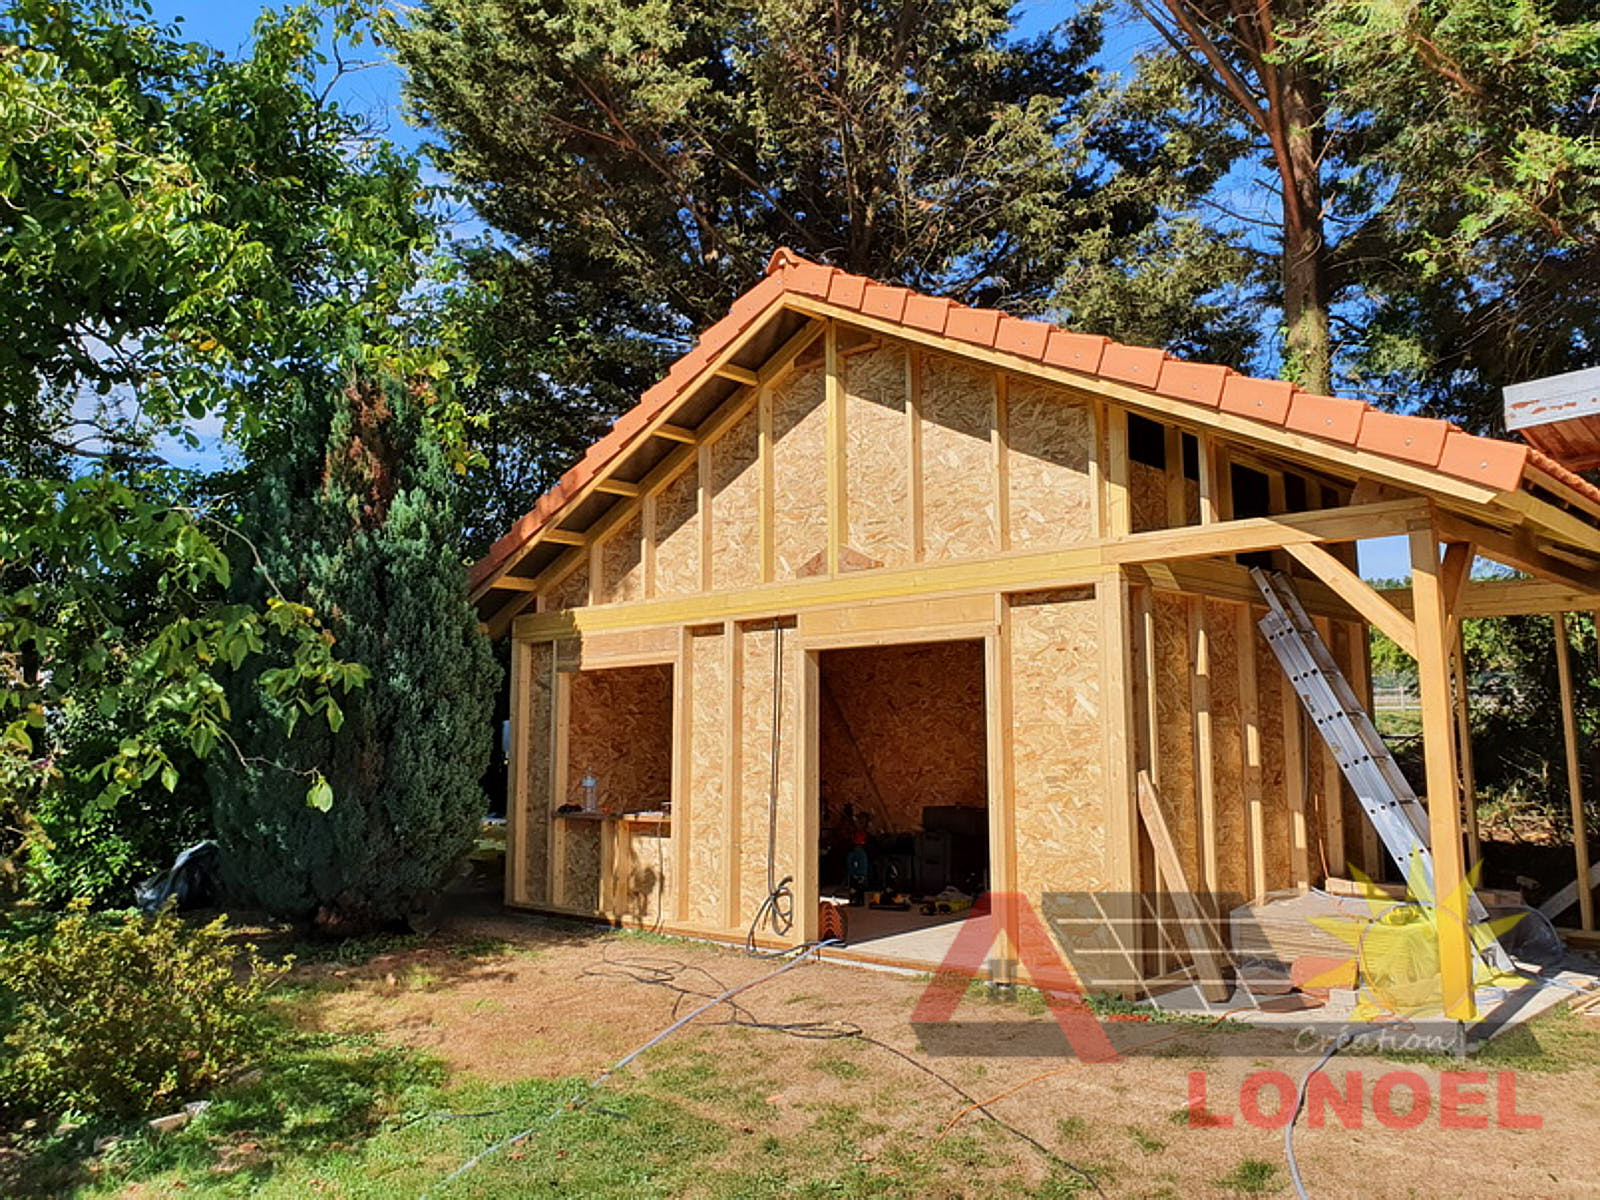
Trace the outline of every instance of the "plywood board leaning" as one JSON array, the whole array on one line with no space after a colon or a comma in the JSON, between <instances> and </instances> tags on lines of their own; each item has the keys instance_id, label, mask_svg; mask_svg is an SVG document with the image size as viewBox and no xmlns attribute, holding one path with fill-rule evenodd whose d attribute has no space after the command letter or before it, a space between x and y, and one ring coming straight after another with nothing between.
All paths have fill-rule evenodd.
<instances>
[{"instance_id":1,"label":"plywood board leaning","mask_svg":"<svg viewBox=\"0 0 1600 1200\"><path fill-rule=\"evenodd\" d=\"M938 561L994 554L999 547L993 452L991 433L994 424L995 378L993 371L943 356L929 354L923 358L921 388L924 549L927 560Z\"/></svg>"}]
</instances>

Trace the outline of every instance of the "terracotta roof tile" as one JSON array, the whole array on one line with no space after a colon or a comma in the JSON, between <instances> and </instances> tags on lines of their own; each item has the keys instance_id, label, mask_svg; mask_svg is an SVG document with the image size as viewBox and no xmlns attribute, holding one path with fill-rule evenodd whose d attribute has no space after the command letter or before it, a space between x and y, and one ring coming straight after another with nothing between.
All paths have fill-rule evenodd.
<instances>
[{"instance_id":1,"label":"terracotta roof tile","mask_svg":"<svg viewBox=\"0 0 1600 1200\"><path fill-rule=\"evenodd\" d=\"M1112 344L1105 336L1080 334L1053 328L1043 360L1049 364L1093 375L1100 371L1106 350Z\"/></svg>"},{"instance_id":2,"label":"terracotta roof tile","mask_svg":"<svg viewBox=\"0 0 1600 1200\"><path fill-rule=\"evenodd\" d=\"M1230 372L1226 366L1197 363L1166 357L1154 389L1160 394L1214 408L1219 405L1225 382Z\"/></svg>"},{"instance_id":3,"label":"terracotta roof tile","mask_svg":"<svg viewBox=\"0 0 1600 1200\"><path fill-rule=\"evenodd\" d=\"M1443 453L1445 438L1452 429L1449 423L1442 420L1392 413L1371 409L1365 414L1357 442L1358 448L1395 458L1428 466L1437 466Z\"/></svg>"},{"instance_id":4,"label":"terracotta roof tile","mask_svg":"<svg viewBox=\"0 0 1600 1200\"><path fill-rule=\"evenodd\" d=\"M546 524L556 519L596 475L628 447L746 329L790 293L822 300L837 307L1084 374L1098 376L1345 445L1437 469L1451 476L1505 491L1521 486L1526 468L1534 468L1600 505L1600 491L1533 447L1468 435L1442 421L1382 412L1355 400L1306 393L1283 381L1242 377L1221 366L1181 361L1153 348L1130 346L985 309L972 309L813 263L782 247L771 255L764 278L736 300L725 317L706 330L695 347L671 366L666 377L645 391L638 405L618 418L611 429L470 569L469 580L476 589Z\"/></svg>"},{"instance_id":5,"label":"terracotta roof tile","mask_svg":"<svg viewBox=\"0 0 1600 1200\"><path fill-rule=\"evenodd\" d=\"M1107 343L1096 373L1111 379L1144 387L1151 387L1155 385L1166 356L1163 351L1158 349L1126 345L1119 343Z\"/></svg>"}]
</instances>

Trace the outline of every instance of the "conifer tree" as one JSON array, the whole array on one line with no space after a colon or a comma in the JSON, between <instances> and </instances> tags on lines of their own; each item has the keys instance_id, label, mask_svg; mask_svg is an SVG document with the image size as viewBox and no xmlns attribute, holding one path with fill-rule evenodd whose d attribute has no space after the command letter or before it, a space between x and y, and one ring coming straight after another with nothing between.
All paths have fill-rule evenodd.
<instances>
[{"instance_id":1,"label":"conifer tree","mask_svg":"<svg viewBox=\"0 0 1600 1200\"><path fill-rule=\"evenodd\" d=\"M500 673L466 596L462 566L453 548L456 519L449 467L426 422L426 390L357 376L333 399L303 404L285 428L280 452L247 507L244 530L266 570L241 577L267 578L322 615L344 656L367 666L370 676L329 719L273 710L271 665L235 678L240 765L219 772L213 786L225 874L234 897L289 918L312 919L325 929L350 932L396 921L443 884L469 848L485 803L480 784L491 752L491 713Z\"/></svg>"}]
</instances>

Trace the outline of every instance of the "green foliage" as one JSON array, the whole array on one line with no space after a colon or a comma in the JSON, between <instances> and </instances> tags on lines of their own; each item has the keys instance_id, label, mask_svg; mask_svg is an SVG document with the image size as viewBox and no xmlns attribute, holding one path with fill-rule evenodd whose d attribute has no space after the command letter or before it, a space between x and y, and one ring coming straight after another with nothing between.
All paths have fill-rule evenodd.
<instances>
[{"instance_id":1,"label":"green foliage","mask_svg":"<svg viewBox=\"0 0 1600 1200\"><path fill-rule=\"evenodd\" d=\"M283 413L337 385L342 362L430 381L430 428L460 463L467 459L460 405L443 384L452 367L449 316L433 310L424 266L435 230L415 163L368 136L360 121L321 100L318 18L305 8L263 17L249 53L229 58L156 23L142 0L18 0L0 17L0 257L7 283L0 297L0 557L0 817L7 832L0 854L13 881L47 808L55 847L112 832L123 802L146 810L162 792L174 795L187 762L235 751L221 675L270 650L275 666L254 676L275 709L335 722L366 670L339 652L321 615L281 594L235 529L237 499L282 436ZM163 456L201 447L200 428L216 428L244 475L177 470ZM360 37L352 8L335 16L337 37ZM314 801L327 799L315 769L297 780ZM254 580L250 603L230 602L243 574ZM83 811L82 827L69 830L71 803Z\"/></svg>"},{"instance_id":2,"label":"green foliage","mask_svg":"<svg viewBox=\"0 0 1600 1200\"><path fill-rule=\"evenodd\" d=\"M486 802L479 784L491 752L493 696L500 674L465 593L463 569L450 544L456 520L451 471L425 420L426 397L415 388L354 378L325 404L301 406L294 431L247 505L244 525L271 573L329 619L332 633L349 655L373 666L372 677L338 709L307 715L257 684L282 666L270 654L247 665L232 680L242 761L220 766L215 775L216 824L230 889L273 913L352 932L404 917L417 901L441 886L470 848ZM307 804L303 777L313 773L331 789ZM284 764L290 771L260 768L259 763Z\"/></svg>"},{"instance_id":3,"label":"green foliage","mask_svg":"<svg viewBox=\"0 0 1600 1200\"><path fill-rule=\"evenodd\" d=\"M282 971L254 962L254 946L235 946L223 917L201 928L190 927L169 910L157 916L92 916L80 901L48 929L10 946L0 960L0 994L7 1002L0 1076L0 1109L13 1115L78 1113L135 1116L166 1110L205 1091L245 1062L262 1043L262 995ZM239 971L240 954L250 959L248 969Z\"/></svg>"},{"instance_id":4,"label":"green foliage","mask_svg":"<svg viewBox=\"0 0 1600 1200\"><path fill-rule=\"evenodd\" d=\"M525 510L529 486L545 486L577 450L757 278L777 245L858 273L1020 312L1055 310L1093 331L1211 350L1235 362L1253 336L1231 303L1210 303L1249 266L1235 243L1192 221L1166 219L1225 172L1239 144L1182 97L1173 76L1123 86L1089 68L1100 43L1100 9L1087 5L1050 32L1027 40L1013 35L1008 0L905 6L788 0L692 5L433 0L396 18L387 32L407 70L412 114L439 139L431 151L500 236L468 254L472 276L494 286L494 300L481 311L483 371L475 405L488 416L484 510L472 520L477 543Z\"/></svg>"}]
</instances>

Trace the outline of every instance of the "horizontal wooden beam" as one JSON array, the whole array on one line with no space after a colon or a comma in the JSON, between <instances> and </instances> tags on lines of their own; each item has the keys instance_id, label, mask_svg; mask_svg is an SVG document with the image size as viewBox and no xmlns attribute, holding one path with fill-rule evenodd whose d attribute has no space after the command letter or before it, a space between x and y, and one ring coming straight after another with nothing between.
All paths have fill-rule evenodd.
<instances>
[{"instance_id":1,"label":"horizontal wooden beam","mask_svg":"<svg viewBox=\"0 0 1600 1200\"><path fill-rule=\"evenodd\" d=\"M614 495L629 498L638 497L641 493L641 485L609 478L603 478L596 482L595 491L600 493Z\"/></svg>"},{"instance_id":2,"label":"horizontal wooden beam","mask_svg":"<svg viewBox=\"0 0 1600 1200\"><path fill-rule=\"evenodd\" d=\"M1412 658L1417 656L1417 637L1414 623L1360 577L1357 573L1320 546L1312 544L1290 544L1286 548L1290 554L1362 615L1365 619L1384 633Z\"/></svg>"},{"instance_id":3,"label":"horizontal wooden beam","mask_svg":"<svg viewBox=\"0 0 1600 1200\"><path fill-rule=\"evenodd\" d=\"M666 423L657 426L651 431L653 436L666 440L692 445L698 441L698 434L692 429Z\"/></svg>"},{"instance_id":4,"label":"horizontal wooden beam","mask_svg":"<svg viewBox=\"0 0 1600 1200\"><path fill-rule=\"evenodd\" d=\"M1511 578L1469 581L1461 591L1455 614L1462 619L1477 619L1501 616L1526 615L1547 615L1564 612L1600 610L1600 595L1564 583L1524 576ZM1378 589L1378 594L1400 612L1409 616L1412 610L1412 596L1409 587Z\"/></svg>"},{"instance_id":5,"label":"horizontal wooden beam","mask_svg":"<svg viewBox=\"0 0 1600 1200\"><path fill-rule=\"evenodd\" d=\"M718 376L729 379L747 386L757 386L761 380L757 371L727 363L717 368L715 372Z\"/></svg>"},{"instance_id":6,"label":"horizontal wooden beam","mask_svg":"<svg viewBox=\"0 0 1600 1200\"><path fill-rule=\"evenodd\" d=\"M1404 533L1412 521L1428 517L1428 503L1417 498L1270 517L1249 518L1213 524L1131 534L1104 544L1104 561L1111 565L1256 552L1324 541L1342 542Z\"/></svg>"},{"instance_id":7,"label":"horizontal wooden beam","mask_svg":"<svg viewBox=\"0 0 1600 1200\"><path fill-rule=\"evenodd\" d=\"M543 532L542 539L546 543L569 546L584 546L588 540L585 534L579 532L559 529L551 529Z\"/></svg>"},{"instance_id":8,"label":"horizontal wooden beam","mask_svg":"<svg viewBox=\"0 0 1600 1200\"><path fill-rule=\"evenodd\" d=\"M1580 568L1547 554L1538 547L1535 537L1525 529L1501 531L1454 513L1440 512L1436 518L1440 536L1447 540L1472 542L1479 555L1526 573L1571 587L1592 596L1600 597L1600 572Z\"/></svg>"},{"instance_id":9,"label":"horizontal wooden beam","mask_svg":"<svg viewBox=\"0 0 1600 1200\"><path fill-rule=\"evenodd\" d=\"M531 593L539 591L542 586L537 579L513 575L507 575L500 578L496 583L496 589L521 593Z\"/></svg>"}]
</instances>

